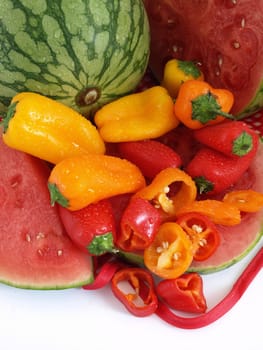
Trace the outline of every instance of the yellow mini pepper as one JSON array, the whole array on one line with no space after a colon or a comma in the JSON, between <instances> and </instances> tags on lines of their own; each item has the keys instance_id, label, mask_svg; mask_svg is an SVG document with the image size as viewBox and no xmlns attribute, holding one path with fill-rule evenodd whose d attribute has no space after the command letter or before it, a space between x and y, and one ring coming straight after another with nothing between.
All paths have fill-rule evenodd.
<instances>
[{"instance_id":1,"label":"yellow mini pepper","mask_svg":"<svg viewBox=\"0 0 263 350\"><path fill-rule=\"evenodd\" d=\"M104 106L95 114L95 122L104 141L109 142L118 142L137 141L146 139L159 137L176 127L179 123L178 119L175 117L173 100L169 95L166 89L160 86L156 86L141 92L127 95Z\"/></svg>"},{"instance_id":2,"label":"yellow mini pepper","mask_svg":"<svg viewBox=\"0 0 263 350\"><path fill-rule=\"evenodd\" d=\"M55 164L68 157L91 153L100 154L105 153L105 144L95 126L88 120L77 112L61 103L36 93L24 92L15 96L12 100L2 124L4 129L3 134L3 140L9 147L14 148Z\"/></svg>"},{"instance_id":3,"label":"yellow mini pepper","mask_svg":"<svg viewBox=\"0 0 263 350\"><path fill-rule=\"evenodd\" d=\"M190 61L183 61L175 59L171 59L165 64L163 78L161 85L167 89L169 93L173 98L177 97L180 87L185 81L192 80L199 80L204 81L204 76L202 72L194 62Z\"/></svg>"}]
</instances>

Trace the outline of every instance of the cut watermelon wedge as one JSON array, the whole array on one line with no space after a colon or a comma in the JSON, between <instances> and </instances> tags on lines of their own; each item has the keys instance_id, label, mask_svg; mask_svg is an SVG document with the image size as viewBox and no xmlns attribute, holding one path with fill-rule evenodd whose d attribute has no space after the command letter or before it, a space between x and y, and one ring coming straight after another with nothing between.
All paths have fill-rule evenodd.
<instances>
[{"instance_id":1,"label":"cut watermelon wedge","mask_svg":"<svg viewBox=\"0 0 263 350\"><path fill-rule=\"evenodd\" d=\"M65 233L64 229L60 221L56 207L51 207L49 193L47 187L47 182L49 170L45 163L24 153L12 149L3 144L1 136L0 143L0 174L1 178L0 189L0 282L20 288L37 289L61 289L80 286L93 282L92 262L90 257L76 248Z\"/></svg>"}]
</instances>

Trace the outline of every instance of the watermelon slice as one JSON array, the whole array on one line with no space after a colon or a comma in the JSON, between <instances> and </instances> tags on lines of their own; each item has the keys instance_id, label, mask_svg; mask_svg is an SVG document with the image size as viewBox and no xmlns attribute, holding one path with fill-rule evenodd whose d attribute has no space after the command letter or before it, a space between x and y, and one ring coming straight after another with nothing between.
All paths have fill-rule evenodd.
<instances>
[{"instance_id":1,"label":"watermelon slice","mask_svg":"<svg viewBox=\"0 0 263 350\"><path fill-rule=\"evenodd\" d=\"M17 287L32 289L61 289L79 286L93 282L92 262L89 256L76 248L65 233L57 212L57 207L50 207L50 199L47 184L49 169L45 163L24 153L12 149L3 144L1 136L0 145L0 174L1 178L0 189L0 282Z\"/></svg>"},{"instance_id":2,"label":"watermelon slice","mask_svg":"<svg viewBox=\"0 0 263 350\"><path fill-rule=\"evenodd\" d=\"M263 49L262 40L263 6L261 1L252 0L230 1L223 1L213 0L209 1L193 0L144 0L145 6L148 14L151 32L151 45L150 66L158 79L162 78L164 63L171 58L196 61L205 75L205 79L215 87L222 87L231 90L235 96L235 102L232 112L242 117L260 109L263 105Z\"/></svg>"}]
</instances>

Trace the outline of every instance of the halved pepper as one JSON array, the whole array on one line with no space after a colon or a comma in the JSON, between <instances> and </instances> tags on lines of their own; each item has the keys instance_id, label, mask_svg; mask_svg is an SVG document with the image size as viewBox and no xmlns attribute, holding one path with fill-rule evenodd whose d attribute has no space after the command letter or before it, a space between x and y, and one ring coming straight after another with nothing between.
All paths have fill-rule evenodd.
<instances>
[{"instance_id":1,"label":"halved pepper","mask_svg":"<svg viewBox=\"0 0 263 350\"><path fill-rule=\"evenodd\" d=\"M160 210L162 214L164 219L174 218L177 212L181 206L186 205L194 201L196 197L197 193L197 189L195 183L192 179L187 173L182 170L178 168L166 168L161 171L157 174L149 185L143 188L134 195L140 197L146 199L150 201Z\"/></svg>"},{"instance_id":2,"label":"halved pepper","mask_svg":"<svg viewBox=\"0 0 263 350\"><path fill-rule=\"evenodd\" d=\"M186 273L175 279L163 280L157 285L156 290L158 296L162 298L165 303L170 307L176 310L192 313L204 313L207 309L207 305L203 290L203 283L202 279L200 275L196 273Z\"/></svg>"},{"instance_id":3,"label":"halved pepper","mask_svg":"<svg viewBox=\"0 0 263 350\"><path fill-rule=\"evenodd\" d=\"M121 194L135 192L145 186L145 180L139 169L133 164L127 160L112 156L91 154L75 157L67 158L54 166L50 174L48 181L48 186L50 193L52 206L56 202L70 210L78 210L83 208L92 203L98 202L100 200Z\"/></svg>"},{"instance_id":4,"label":"halved pepper","mask_svg":"<svg viewBox=\"0 0 263 350\"><path fill-rule=\"evenodd\" d=\"M133 251L142 250L149 246L157 233L161 223L161 217L159 211L148 201L139 197L132 197L122 216L120 224L120 231L117 237L116 246L125 251Z\"/></svg>"},{"instance_id":5,"label":"halved pepper","mask_svg":"<svg viewBox=\"0 0 263 350\"><path fill-rule=\"evenodd\" d=\"M143 91L125 96L106 105L96 112L94 120L104 141L109 142L120 142L135 141L156 138L175 128L180 123L174 114L174 104L166 89L160 86L156 86Z\"/></svg>"},{"instance_id":6,"label":"halved pepper","mask_svg":"<svg viewBox=\"0 0 263 350\"><path fill-rule=\"evenodd\" d=\"M163 77L161 85L167 89L170 95L174 98L176 98L178 94L180 86L186 81L191 80L199 80L204 81L204 76L202 72L198 67L193 61L184 61L176 59L171 59L165 64Z\"/></svg>"},{"instance_id":7,"label":"halved pepper","mask_svg":"<svg viewBox=\"0 0 263 350\"><path fill-rule=\"evenodd\" d=\"M182 228L180 225L174 222L166 222L161 225L160 228L151 245L144 250L144 262L146 267L152 272L158 276L167 279L177 278L187 270L193 259L193 254L192 243L186 232Z\"/></svg>"},{"instance_id":8,"label":"halved pepper","mask_svg":"<svg viewBox=\"0 0 263 350\"><path fill-rule=\"evenodd\" d=\"M27 153L55 164L64 159L73 156L92 153L97 154L101 154L105 153L105 144L94 125L84 117L71 108L56 101L36 93L28 92L24 92L17 95L13 98L9 107L7 113L2 122L4 128L3 139L8 146Z\"/></svg>"},{"instance_id":9,"label":"halved pepper","mask_svg":"<svg viewBox=\"0 0 263 350\"><path fill-rule=\"evenodd\" d=\"M202 261L208 258L214 253L218 246L220 242L220 237L216 225L205 215L198 213L194 212L190 212L182 215L177 218L176 222L181 226L191 239L193 246L193 252L194 254L193 259L197 261Z\"/></svg>"},{"instance_id":10,"label":"halved pepper","mask_svg":"<svg viewBox=\"0 0 263 350\"><path fill-rule=\"evenodd\" d=\"M126 308L130 312L134 315L139 317L143 317L148 316L154 313L158 306L158 299L156 295L155 290L154 281L152 275L147 271L141 268L124 268L117 271L114 275L111 282L111 287L112 291L116 297ZM125 292L121 287L121 283L124 283L127 282L132 286L132 292Z\"/></svg>"},{"instance_id":11,"label":"halved pepper","mask_svg":"<svg viewBox=\"0 0 263 350\"><path fill-rule=\"evenodd\" d=\"M177 118L190 129L198 129L207 125L216 124L222 122L225 118L234 119L234 116L228 113L231 109L234 102L234 98L232 92L226 89L215 89L206 82L197 80L190 80L183 83L180 88L177 98L174 105L174 111Z\"/></svg>"}]
</instances>

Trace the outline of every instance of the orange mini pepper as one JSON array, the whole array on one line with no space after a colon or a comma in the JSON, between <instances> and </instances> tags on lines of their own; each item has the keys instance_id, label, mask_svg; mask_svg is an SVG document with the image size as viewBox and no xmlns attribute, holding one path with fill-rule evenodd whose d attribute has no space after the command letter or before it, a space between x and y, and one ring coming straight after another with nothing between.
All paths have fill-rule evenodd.
<instances>
[{"instance_id":1,"label":"orange mini pepper","mask_svg":"<svg viewBox=\"0 0 263 350\"><path fill-rule=\"evenodd\" d=\"M190 129L198 129L208 125L220 123L226 118L234 119L234 116L228 113L231 109L234 102L234 97L231 91L224 89L215 89L206 82L197 80L190 80L183 83L180 88L174 107L174 111L177 118Z\"/></svg>"},{"instance_id":2,"label":"orange mini pepper","mask_svg":"<svg viewBox=\"0 0 263 350\"><path fill-rule=\"evenodd\" d=\"M247 212L256 212L260 210L263 206L263 194L250 189L246 190L238 190L230 192L225 195L223 199L223 202L228 203L237 207L240 211Z\"/></svg>"},{"instance_id":3,"label":"orange mini pepper","mask_svg":"<svg viewBox=\"0 0 263 350\"><path fill-rule=\"evenodd\" d=\"M207 216L212 221L216 224L226 225L227 226L231 226L239 224L241 220L240 210L235 206L229 203L218 200L208 199L206 200L197 200L190 203L181 207L177 212L178 216L187 213L194 212L202 214Z\"/></svg>"},{"instance_id":4,"label":"orange mini pepper","mask_svg":"<svg viewBox=\"0 0 263 350\"><path fill-rule=\"evenodd\" d=\"M169 131L175 128L179 123L178 119L174 116L174 104L166 89L160 86L156 86L143 91L125 96L102 107L95 115L94 120L104 141L109 142L117 142L136 141L160 137Z\"/></svg>"},{"instance_id":5,"label":"orange mini pepper","mask_svg":"<svg viewBox=\"0 0 263 350\"><path fill-rule=\"evenodd\" d=\"M50 174L48 182L48 186L50 193L52 206L56 202L70 210L79 210L94 202L117 195L127 193L133 193L145 186L145 180L140 170L133 164L127 160L112 156L91 154L81 156L68 158L55 165Z\"/></svg>"},{"instance_id":6,"label":"orange mini pepper","mask_svg":"<svg viewBox=\"0 0 263 350\"><path fill-rule=\"evenodd\" d=\"M174 222L166 222L161 225L151 245L144 250L144 263L149 270L160 277L167 279L173 279L178 277L186 271L190 265L193 259L193 250L191 241L186 232L182 229L180 225Z\"/></svg>"},{"instance_id":7,"label":"orange mini pepper","mask_svg":"<svg viewBox=\"0 0 263 350\"><path fill-rule=\"evenodd\" d=\"M197 193L197 189L195 183L192 179L187 173L182 170L178 168L166 168L157 174L149 185L143 188L134 195L148 200L152 202L155 206L157 208L161 210L164 218L173 218L181 206L189 204L195 200Z\"/></svg>"},{"instance_id":8,"label":"orange mini pepper","mask_svg":"<svg viewBox=\"0 0 263 350\"><path fill-rule=\"evenodd\" d=\"M184 61L176 59L171 59L165 64L163 77L161 85L167 89L171 97L176 98L178 94L180 86L186 81L191 80L199 80L204 81L204 75L195 63L191 61Z\"/></svg>"}]
</instances>

